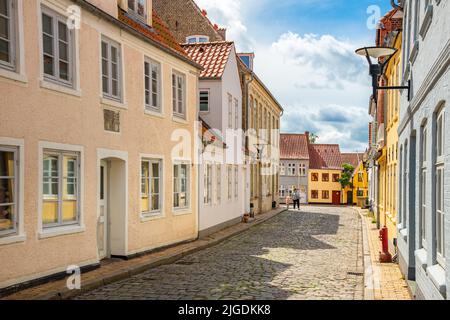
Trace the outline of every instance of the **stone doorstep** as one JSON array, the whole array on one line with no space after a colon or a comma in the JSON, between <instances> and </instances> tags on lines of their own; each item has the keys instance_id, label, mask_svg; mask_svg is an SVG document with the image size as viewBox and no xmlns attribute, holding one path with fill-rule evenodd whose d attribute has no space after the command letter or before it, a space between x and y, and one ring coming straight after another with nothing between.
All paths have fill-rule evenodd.
<instances>
[{"instance_id":1,"label":"stone doorstep","mask_svg":"<svg viewBox=\"0 0 450 320\"><path fill-rule=\"evenodd\" d=\"M248 230L253 227L265 222L283 212L288 210L285 208L280 208L255 217L251 223L241 223L219 231L211 235L208 240L200 239L187 244L181 244L178 248L179 250L173 250L178 247L173 247L157 253L153 258L151 253L147 256L142 256L136 260L121 261L117 263L123 263L114 268L114 264L109 265L109 271L101 268L83 274L91 279L82 281L82 290L70 290L65 287L66 279L55 281L20 291L2 299L10 300L64 300L73 298L79 295L96 289L104 285L123 280L144 272L150 269L163 265L170 264L186 256L194 253L214 246L232 237ZM99 273L97 277L93 274Z\"/></svg>"}]
</instances>

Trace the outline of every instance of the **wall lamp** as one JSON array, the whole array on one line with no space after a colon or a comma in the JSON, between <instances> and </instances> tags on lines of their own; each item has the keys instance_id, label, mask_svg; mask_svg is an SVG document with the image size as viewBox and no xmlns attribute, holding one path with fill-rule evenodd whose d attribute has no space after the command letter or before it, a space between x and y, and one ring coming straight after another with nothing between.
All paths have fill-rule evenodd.
<instances>
[{"instance_id":1,"label":"wall lamp","mask_svg":"<svg viewBox=\"0 0 450 320\"><path fill-rule=\"evenodd\" d=\"M398 50L394 48L384 47L364 47L356 50L356 54L366 57L369 64L370 70L370 74L372 77L373 97L376 103L377 101L377 94L378 90L401 90L408 89L408 101L410 101L411 87L411 82L412 81L408 80L408 86L379 86L379 77L384 73L384 69L395 54ZM371 58L377 59L378 62L380 58L385 58L384 62L373 63Z\"/></svg>"}]
</instances>

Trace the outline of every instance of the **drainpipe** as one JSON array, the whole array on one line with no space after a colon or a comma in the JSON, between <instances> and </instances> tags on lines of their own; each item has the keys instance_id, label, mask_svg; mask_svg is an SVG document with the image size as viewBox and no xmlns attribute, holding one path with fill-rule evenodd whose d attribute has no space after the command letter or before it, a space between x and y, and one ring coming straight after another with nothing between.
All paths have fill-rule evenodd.
<instances>
[{"instance_id":1,"label":"drainpipe","mask_svg":"<svg viewBox=\"0 0 450 320\"><path fill-rule=\"evenodd\" d=\"M249 115L250 107L250 103L249 86L254 80L254 76L252 71L250 80L246 80L245 77L245 73L243 73L244 81L245 92L246 98L245 96L246 102L246 120L245 118L246 123L246 127L247 133L248 133L250 121L250 113ZM249 151L249 146L248 144L249 140L247 135L245 139L245 149ZM252 177L250 177L249 186L250 184L249 197L251 197L251 191ZM251 169L249 166L248 170L249 168L250 173L246 173L251 175ZM247 211L247 205L245 205L245 210L243 211ZM250 200L248 204L250 208L250 205L251 201ZM247 188L246 184L244 188ZM247 200L246 198L245 201Z\"/></svg>"}]
</instances>

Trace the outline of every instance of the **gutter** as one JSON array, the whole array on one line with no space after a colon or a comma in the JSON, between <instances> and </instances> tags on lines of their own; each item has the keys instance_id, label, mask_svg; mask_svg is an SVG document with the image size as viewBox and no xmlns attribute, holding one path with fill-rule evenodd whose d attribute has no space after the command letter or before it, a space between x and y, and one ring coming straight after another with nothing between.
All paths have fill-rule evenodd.
<instances>
[{"instance_id":1,"label":"gutter","mask_svg":"<svg viewBox=\"0 0 450 320\"><path fill-rule=\"evenodd\" d=\"M122 29L130 33L144 41L149 43L161 50L183 61L199 70L203 70L203 67L190 59L163 45L159 42L149 38L145 36L131 27L114 17L90 3L85 0L72 0L72 1L93 14L98 16L113 24Z\"/></svg>"}]
</instances>

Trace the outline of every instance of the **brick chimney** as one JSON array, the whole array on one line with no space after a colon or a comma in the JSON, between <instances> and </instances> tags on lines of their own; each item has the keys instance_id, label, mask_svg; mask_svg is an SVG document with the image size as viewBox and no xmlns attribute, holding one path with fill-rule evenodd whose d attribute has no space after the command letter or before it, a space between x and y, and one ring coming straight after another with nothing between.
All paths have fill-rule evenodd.
<instances>
[{"instance_id":1,"label":"brick chimney","mask_svg":"<svg viewBox=\"0 0 450 320\"><path fill-rule=\"evenodd\" d=\"M227 29L225 28L220 28L217 30L220 35L223 39L224 41L228 40L226 38Z\"/></svg>"},{"instance_id":2,"label":"brick chimney","mask_svg":"<svg viewBox=\"0 0 450 320\"><path fill-rule=\"evenodd\" d=\"M305 133L307 140L308 145L310 142L310 133L311 132L307 131Z\"/></svg>"}]
</instances>

